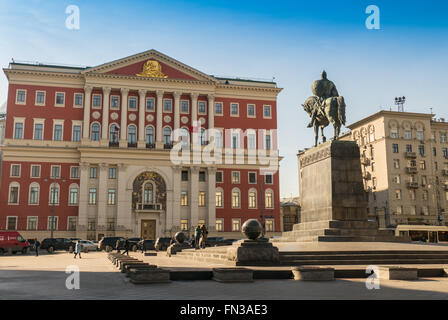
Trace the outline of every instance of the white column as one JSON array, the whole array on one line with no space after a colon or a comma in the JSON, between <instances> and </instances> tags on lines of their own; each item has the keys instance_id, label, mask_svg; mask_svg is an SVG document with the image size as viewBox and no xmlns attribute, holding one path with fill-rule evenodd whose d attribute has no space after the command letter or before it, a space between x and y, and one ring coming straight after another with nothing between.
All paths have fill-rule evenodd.
<instances>
[{"instance_id":1,"label":"white column","mask_svg":"<svg viewBox=\"0 0 448 320\"><path fill-rule=\"evenodd\" d=\"M131 213L131 196L132 191L128 193L127 186L127 180L126 182L127 175L126 171L128 166L124 164L118 164L118 179L117 183L118 187L117 194L117 212L116 231L116 235L125 235L126 230L133 229L131 224L132 220Z\"/></svg>"},{"instance_id":2,"label":"white column","mask_svg":"<svg viewBox=\"0 0 448 320\"><path fill-rule=\"evenodd\" d=\"M88 210L88 183L89 175L88 177L89 164L82 162L80 165L80 180L79 197L78 210L77 229L77 233L76 231L77 236L83 239L87 237L87 232Z\"/></svg>"},{"instance_id":3,"label":"white column","mask_svg":"<svg viewBox=\"0 0 448 320\"><path fill-rule=\"evenodd\" d=\"M127 88L121 88L121 117L120 138L120 147L127 147L127 113L128 97L129 89Z\"/></svg>"},{"instance_id":4,"label":"white column","mask_svg":"<svg viewBox=\"0 0 448 320\"><path fill-rule=\"evenodd\" d=\"M197 106L198 98L199 94L197 93L191 93L191 117L192 125L194 125L194 122L197 121Z\"/></svg>"},{"instance_id":5,"label":"white column","mask_svg":"<svg viewBox=\"0 0 448 320\"><path fill-rule=\"evenodd\" d=\"M190 186L189 190L190 196L190 225L196 227L198 224L198 193L199 171L199 167L191 167L190 170Z\"/></svg>"},{"instance_id":6,"label":"white column","mask_svg":"<svg viewBox=\"0 0 448 320\"><path fill-rule=\"evenodd\" d=\"M213 129L214 127L214 106L215 96L211 94L209 94L208 97L208 127L209 129Z\"/></svg>"},{"instance_id":7,"label":"white column","mask_svg":"<svg viewBox=\"0 0 448 320\"><path fill-rule=\"evenodd\" d=\"M101 143L104 147L108 145L109 121L109 104L110 98L109 100L111 89L110 87L103 87L103 105L102 124L102 128Z\"/></svg>"},{"instance_id":8,"label":"white column","mask_svg":"<svg viewBox=\"0 0 448 320\"><path fill-rule=\"evenodd\" d=\"M161 149L163 148L163 135L162 130L163 118L162 120L163 112L163 97L164 91L162 90L158 90L156 91L157 97L157 114L156 123L157 121L156 128L156 148Z\"/></svg>"},{"instance_id":9,"label":"white column","mask_svg":"<svg viewBox=\"0 0 448 320\"><path fill-rule=\"evenodd\" d=\"M107 173L108 165L102 162L99 166L99 173L98 196L98 202L97 231L106 231L106 220L107 196L108 192L107 187Z\"/></svg>"},{"instance_id":10,"label":"white column","mask_svg":"<svg viewBox=\"0 0 448 320\"><path fill-rule=\"evenodd\" d=\"M173 199L172 224L173 230L177 231L176 232L180 230L180 223L181 201L181 167L179 166L174 166L172 167L173 177Z\"/></svg>"},{"instance_id":11,"label":"white column","mask_svg":"<svg viewBox=\"0 0 448 320\"><path fill-rule=\"evenodd\" d=\"M208 167L208 193L207 198L208 220L208 227L207 227L209 231L215 231L216 227L216 168L214 167Z\"/></svg>"},{"instance_id":12,"label":"white column","mask_svg":"<svg viewBox=\"0 0 448 320\"><path fill-rule=\"evenodd\" d=\"M139 96L139 118L138 127L139 125L138 132L138 148L145 148L145 108L146 94L147 90L143 89L138 90Z\"/></svg>"},{"instance_id":13,"label":"white column","mask_svg":"<svg viewBox=\"0 0 448 320\"><path fill-rule=\"evenodd\" d=\"M92 87L90 86L85 86L84 91L85 95L84 96L84 107L83 128L83 139L87 140L89 139L90 127L90 113L91 97Z\"/></svg>"},{"instance_id":14,"label":"white column","mask_svg":"<svg viewBox=\"0 0 448 320\"><path fill-rule=\"evenodd\" d=\"M175 92L173 93L174 99L174 130L179 129L180 127L180 102L181 92Z\"/></svg>"}]
</instances>

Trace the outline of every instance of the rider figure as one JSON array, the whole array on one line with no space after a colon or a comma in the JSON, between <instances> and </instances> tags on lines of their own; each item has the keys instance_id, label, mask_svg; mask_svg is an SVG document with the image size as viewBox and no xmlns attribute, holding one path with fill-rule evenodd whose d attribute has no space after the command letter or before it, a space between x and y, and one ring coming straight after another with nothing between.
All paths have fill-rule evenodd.
<instances>
[{"instance_id":1,"label":"rider figure","mask_svg":"<svg viewBox=\"0 0 448 320\"><path fill-rule=\"evenodd\" d=\"M325 69L322 73L322 79L314 81L312 87L312 91L318 99L318 103L316 107L315 107L311 116L311 120L307 127L313 127L316 117L324 110L325 106L325 102L327 98L334 97L338 97L339 95L335 85L333 82L327 79L327 75Z\"/></svg>"}]
</instances>

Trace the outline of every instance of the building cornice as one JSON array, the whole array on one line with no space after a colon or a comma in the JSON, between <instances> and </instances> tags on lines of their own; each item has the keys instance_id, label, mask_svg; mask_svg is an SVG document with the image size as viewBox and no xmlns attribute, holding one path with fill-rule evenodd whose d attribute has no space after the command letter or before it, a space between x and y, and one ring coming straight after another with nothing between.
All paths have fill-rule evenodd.
<instances>
[{"instance_id":1,"label":"building cornice","mask_svg":"<svg viewBox=\"0 0 448 320\"><path fill-rule=\"evenodd\" d=\"M382 110L362 119L347 126L346 127L352 130L356 128L372 121L373 120L383 117L401 118L405 118L407 119L411 117L422 119L431 120L434 116L433 114L405 112L389 111Z\"/></svg>"}]
</instances>

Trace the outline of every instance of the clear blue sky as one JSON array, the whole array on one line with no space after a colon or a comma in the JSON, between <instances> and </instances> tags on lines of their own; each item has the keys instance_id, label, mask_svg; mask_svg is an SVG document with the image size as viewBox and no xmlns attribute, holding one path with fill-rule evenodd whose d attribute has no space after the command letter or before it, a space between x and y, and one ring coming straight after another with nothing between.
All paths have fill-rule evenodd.
<instances>
[{"instance_id":1,"label":"clear blue sky","mask_svg":"<svg viewBox=\"0 0 448 320\"><path fill-rule=\"evenodd\" d=\"M281 164L281 196L298 195L296 151L311 146L313 138L312 130L305 127L310 119L299 106L311 93L310 86L324 68L347 102L349 124L383 108L389 109L395 96L407 96L406 111L429 112L429 106L440 116L447 118L448 24L448 1L360 0L281 1L232 1L228 0L192 1L159 0L145 1L100 1L0 0L0 64L5 68L12 59L93 66L153 48L208 74L263 78L274 78L283 89L278 99L278 120L281 155L285 157ZM381 30L369 30L365 27L366 7L372 4L380 8ZM66 7L72 4L80 7L80 31L65 29ZM0 77L0 105L6 100L7 81L3 73ZM332 129L327 128L326 135L331 137Z\"/></svg>"}]
</instances>

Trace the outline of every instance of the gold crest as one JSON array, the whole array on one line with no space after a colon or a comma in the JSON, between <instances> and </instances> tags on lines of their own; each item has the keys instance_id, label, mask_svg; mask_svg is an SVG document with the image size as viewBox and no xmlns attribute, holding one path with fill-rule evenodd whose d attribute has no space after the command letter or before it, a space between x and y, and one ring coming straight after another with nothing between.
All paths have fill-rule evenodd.
<instances>
[{"instance_id":1,"label":"gold crest","mask_svg":"<svg viewBox=\"0 0 448 320\"><path fill-rule=\"evenodd\" d=\"M160 64L157 61L153 60L149 60L143 65L143 69L141 73L135 75L145 77L148 77L167 78L167 76L162 73L162 68Z\"/></svg>"}]
</instances>

